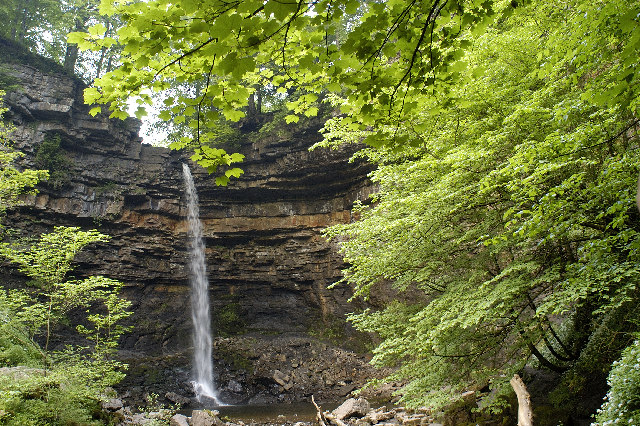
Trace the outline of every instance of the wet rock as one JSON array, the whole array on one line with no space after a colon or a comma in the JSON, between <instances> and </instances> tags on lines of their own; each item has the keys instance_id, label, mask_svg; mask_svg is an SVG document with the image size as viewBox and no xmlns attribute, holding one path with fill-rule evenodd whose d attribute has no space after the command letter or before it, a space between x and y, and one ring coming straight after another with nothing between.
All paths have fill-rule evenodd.
<instances>
[{"instance_id":1,"label":"wet rock","mask_svg":"<svg viewBox=\"0 0 640 426\"><path fill-rule=\"evenodd\" d=\"M426 420L424 416L418 415L412 415L414 416L409 416L402 418L400 422L402 425L413 426L418 426L424 424L426 424Z\"/></svg>"},{"instance_id":2,"label":"wet rock","mask_svg":"<svg viewBox=\"0 0 640 426\"><path fill-rule=\"evenodd\" d=\"M238 381L234 380L230 380L226 387L227 390L234 393L241 393L243 392L243 388L242 386Z\"/></svg>"},{"instance_id":3,"label":"wet rock","mask_svg":"<svg viewBox=\"0 0 640 426\"><path fill-rule=\"evenodd\" d=\"M371 410L363 419L371 423L371 424L375 424L382 423L394 417L396 413L396 410L387 411L385 407L381 407L375 410Z\"/></svg>"},{"instance_id":4,"label":"wet rock","mask_svg":"<svg viewBox=\"0 0 640 426\"><path fill-rule=\"evenodd\" d=\"M168 400L176 404L185 405L189 404L191 401L191 399L185 396L178 394L174 392L168 392L164 395Z\"/></svg>"},{"instance_id":5,"label":"wet rock","mask_svg":"<svg viewBox=\"0 0 640 426\"><path fill-rule=\"evenodd\" d=\"M370 404L366 399L362 398L354 399L356 398L350 398L343 403L339 407L332 411L332 415L339 420L344 420L356 416L363 416L367 414L371 409Z\"/></svg>"},{"instance_id":6,"label":"wet rock","mask_svg":"<svg viewBox=\"0 0 640 426\"><path fill-rule=\"evenodd\" d=\"M152 422L153 420L146 417L145 414L141 413L137 413L126 417L124 422L122 423L125 425L146 425Z\"/></svg>"}]
</instances>

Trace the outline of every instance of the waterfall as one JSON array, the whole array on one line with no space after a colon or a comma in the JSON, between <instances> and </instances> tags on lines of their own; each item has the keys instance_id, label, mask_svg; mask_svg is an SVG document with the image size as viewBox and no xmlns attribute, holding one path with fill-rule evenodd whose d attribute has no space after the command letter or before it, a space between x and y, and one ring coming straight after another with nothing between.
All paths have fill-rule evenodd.
<instances>
[{"instance_id":1,"label":"waterfall","mask_svg":"<svg viewBox=\"0 0 640 426\"><path fill-rule=\"evenodd\" d=\"M203 398L211 400L217 405L223 405L219 400L213 377L212 346L209 305L208 282L205 260L205 247L202 235L202 225L199 215L199 200L191 173L188 165L183 163L183 173L186 189L187 212L190 240L189 246L190 258L191 309L193 325L194 360L193 369L194 379L192 383L199 402Z\"/></svg>"}]
</instances>

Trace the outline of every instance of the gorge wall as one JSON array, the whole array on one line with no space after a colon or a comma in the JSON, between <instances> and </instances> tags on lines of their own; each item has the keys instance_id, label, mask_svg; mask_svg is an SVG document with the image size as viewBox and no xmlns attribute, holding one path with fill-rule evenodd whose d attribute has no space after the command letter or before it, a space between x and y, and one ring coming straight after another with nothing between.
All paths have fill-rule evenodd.
<instances>
[{"instance_id":1,"label":"gorge wall","mask_svg":"<svg viewBox=\"0 0 640 426\"><path fill-rule=\"evenodd\" d=\"M369 166L363 163L349 163L350 149L308 151L309 147L320 139L317 122L307 126L273 134L243 142L238 150L245 155L244 174L226 187L215 187L214 178L193 163L191 167L200 197L200 210L205 232L217 364L221 371L218 381L229 399L261 401L306 399L312 392L329 398L348 393L370 373L362 357L330 343L324 338L337 336L344 343L355 337L344 322L344 314L354 309L347 303L349 288L326 289L339 278L343 264L336 246L320 236L326 226L352 220L350 209L355 199L365 199L372 190L367 177ZM17 127L12 136L16 148L25 153L22 166L36 168L36 154L43 143L60 138L59 154L65 159L57 181L39 185L39 194L25 198L24 205L8 213L7 225L29 235L49 231L55 225L91 227L111 236L110 242L91 245L76 258L76 276L101 274L125 283L125 297L133 302L132 330L123 341L121 356L132 364L127 386L144 390L171 381L169 388L185 391L191 335L184 193L181 168L188 154L140 143L138 120L110 120L102 114L92 118L82 100L83 82L63 74L47 72L26 64L13 64L3 67L13 84L4 100L10 111L5 117ZM3 282L18 285L25 277L5 263L0 270Z\"/></svg>"}]
</instances>

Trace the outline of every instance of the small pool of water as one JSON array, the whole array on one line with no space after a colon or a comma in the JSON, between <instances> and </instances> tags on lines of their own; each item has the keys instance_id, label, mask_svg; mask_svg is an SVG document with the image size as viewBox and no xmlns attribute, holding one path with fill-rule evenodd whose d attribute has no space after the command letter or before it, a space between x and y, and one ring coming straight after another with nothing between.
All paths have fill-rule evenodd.
<instances>
[{"instance_id":1,"label":"small pool of water","mask_svg":"<svg viewBox=\"0 0 640 426\"><path fill-rule=\"evenodd\" d=\"M313 422L316 415L315 407L310 403L293 403L291 404L250 405L231 405L216 407L215 409L219 411L221 417L226 417L232 420L239 420L245 423L282 423L287 422L291 423L302 422Z\"/></svg>"}]
</instances>

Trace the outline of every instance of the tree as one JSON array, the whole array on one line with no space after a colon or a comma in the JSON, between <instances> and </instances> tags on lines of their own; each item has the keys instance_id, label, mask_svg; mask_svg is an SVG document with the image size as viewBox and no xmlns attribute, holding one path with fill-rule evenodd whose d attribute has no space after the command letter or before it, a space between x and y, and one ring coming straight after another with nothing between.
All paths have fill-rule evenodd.
<instances>
[{"instance_id":1,"label":"tree","mask_svg":"<svg viewBox=\"0 0 640 426\"><path fill-rule=\"evenodd\" d=\"M65 277L71 269L71 262L79 249L95 241L106 241L106 236L93 231L82 231L77 228L56 227L53 232L42 235L38 242L27 248L22 244L3 243L0 247L0 254L19 265L21 271L34 280L35 290L0 290L0 365L12 367L32 366L13 377L10 372L0 376L0 422L11 425L34 424L60 425L65 424L101 424L93 421L94 413L99 411L99 404L106 396L106 387L116 384L124 377L122 371L126 366L112 358L119 338L127 329L118 323L132 314L128 309L131 303L117 296L123 284L98 275L81 280ZM87 345L66 344L63 349L52 351L50 345L53 328L61 322L71 310L86 310L86 319L75 326L79 334L87 337Z\"/></svg>"},{"instance_id":2,"label":"tree","mask_svg":"<svg viewBox=\"0 0 640 426\"><path fill-rule=\"evenodd\" d=\"M533 4L490 26L485 35L474 39L465 58L469 66L450 93L432 97L412 119L386 131L422 141L422 146L367 152L380 165L371 177L381 187L370 206L362 206L361 221L331 228L327 235L340 241L349 266L343 280L355 286L357 295L372 296L381 285L390 284L401 295L380 310L354 314L351 318L357 328L377 333L382 338L373 362L399 368L391 378L410 382L402 391L407 404L439 406L459 397L464 391L489 385L495 392L483 395L483 406L500 406L500 396L510 391L507 380L529 362L562 373L562 383L554 397L570 404L585 387L598 382L637 328L639 217L634 205L638 160L638 126L633 97L594 98L594 87L612 87L618 84L617 67L585 60L577 67L574 53L581 50L580 29L610 25L607 46L616 46L613 53L600 46L614 65L626 54L625 17L636 16L638 5L619 4L612 8L578 2L565 10ZM327 123L325 137L344 140L352 136L339 120ZM605 10L604 15L584 23L584 17ZM562 58L548 65L550 58Z\"/></svg>"},{"instance_id":3,"label":"tree","mask_svg":"<svg viewBox=\"0 0 640 426\"><path fill-rule=\"evenodd\" d=\"M0 35L8 39L27 47L31 52L43 55L61 64L70 75L76 73L88 81L100 75L104 68L106 59L108 70L113 64L115 50L105 47L100 53L86 52L80 54L76 45L71 43L67 43L67 33L74 31L87 31L88 26L100 23L105 24L107 32L113 29L113 22L117 21L117 17L98 19L98 0L8 0L0 6Z\"/></svg>"}]
</instances>

